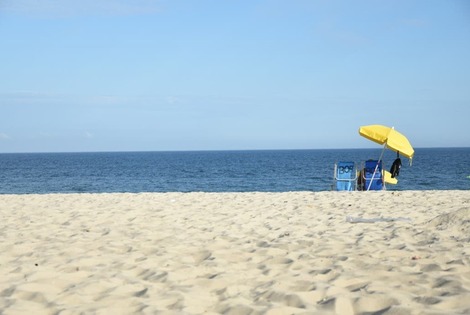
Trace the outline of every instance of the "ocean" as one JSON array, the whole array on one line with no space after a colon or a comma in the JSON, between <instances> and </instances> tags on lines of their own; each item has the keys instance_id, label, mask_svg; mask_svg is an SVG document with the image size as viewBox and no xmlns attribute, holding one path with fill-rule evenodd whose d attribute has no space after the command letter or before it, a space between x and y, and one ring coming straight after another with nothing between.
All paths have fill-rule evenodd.
<instances>
[{"instance_id":1,"label":"ocean","mask_svg":"<svg viewBox=\"0 0 470 315\"><path fill-rule=\"evenodd\" d=\"M334 163L338 161L354 161L359 163L368 159L379 159L381 147L374 149L360 149L233 151L150 152L57 153L18 153L0 154L0 194L95 193L126 192L253 192L318 191L332 190ZM386 185L389 190L470 190L470 148L417 148L411 167L406 158L402 157L403 165L396 185ZM388 170L396 156L394 152L386 150L384 157L384 167Z\"/></svg>"}]
</instances>

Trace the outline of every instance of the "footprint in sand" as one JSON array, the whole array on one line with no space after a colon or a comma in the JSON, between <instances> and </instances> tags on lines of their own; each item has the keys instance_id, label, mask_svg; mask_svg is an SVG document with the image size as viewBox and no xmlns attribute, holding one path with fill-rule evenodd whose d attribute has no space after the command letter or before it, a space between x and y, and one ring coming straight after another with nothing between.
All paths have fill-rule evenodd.
<instances>
[{"instance_id":1,"label":"footprint in sand","mask_svg":"<svg viewBox=\"0 0 470 315\"><path fill-rule=\"evenodd\" d=\"M192 255L195 263L198 264L199 264L204 261L208 259L212 256L212 253L210 251L206 250L202 250L202 251L197 252Z\"/></svg>"},{"instance_id":2,"label":"footprint in sand","mask_svg":"<svg viewBox=\"0 0 470 315\"><path fill-rule=\"evenodd\" d=\"M357 300L354 304L354 310L358 313L363 313L380 314L391 308L393 305L397 305L399 303L395 300L384 296L371 296L367 297L362 297Z\"/></svg>"}]
</instances>

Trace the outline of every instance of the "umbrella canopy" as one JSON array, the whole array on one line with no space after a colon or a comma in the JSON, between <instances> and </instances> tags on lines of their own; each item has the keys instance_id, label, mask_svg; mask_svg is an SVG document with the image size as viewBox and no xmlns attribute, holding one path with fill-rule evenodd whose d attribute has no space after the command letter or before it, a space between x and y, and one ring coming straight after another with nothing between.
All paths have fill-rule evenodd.
<instances>
[{"instance_id":1,"label":"umbrella canopy","mask_svg":"<svg viewBox=\"0 0 470 315\"><path fill-rule=\"evenodd\" d=\"M393 127L389 127L381 125L369 125L360 127L359 134L364 137L379 144L384 145L388 148L412 160L414 154L414 150L407 138L402 134L397 131Z\"/></svg>"}]
</instances>

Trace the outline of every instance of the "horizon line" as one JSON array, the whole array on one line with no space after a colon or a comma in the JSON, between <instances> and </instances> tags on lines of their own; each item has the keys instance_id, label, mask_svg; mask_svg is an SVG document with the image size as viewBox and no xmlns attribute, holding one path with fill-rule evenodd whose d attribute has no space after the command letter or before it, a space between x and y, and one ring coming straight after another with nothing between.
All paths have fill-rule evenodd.
<instances>
[{"instance_id":1,"label":"horizon line","mask_svg":"<svg viewBox=\"0 0 470 315\"><path fill-rule=\"evenodd\" d=\"M304 151L327 150L374 150L382 148L382 146L375 148L366 147L348 148L309 148L287 149L195 149L167 150L123 150L83 151L32 151L10 152L0 152L0 154L66 154L89 153L173 153L182 152L180 153L189 152L236 152L259 151ZM416 147L413 149L465 149L470 147L460 146L454 146L444 147L438 146L440 147Z\"/></svg>"}]
</instances>

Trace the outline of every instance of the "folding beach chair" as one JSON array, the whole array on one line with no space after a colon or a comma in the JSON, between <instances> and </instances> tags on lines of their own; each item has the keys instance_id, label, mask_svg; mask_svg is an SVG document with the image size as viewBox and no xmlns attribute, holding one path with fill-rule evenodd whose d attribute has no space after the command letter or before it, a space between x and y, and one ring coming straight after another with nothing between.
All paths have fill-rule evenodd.
<instances>
[{"instance_id":1,"label":"folding beach chair","mask_svg":"<svg viewBox=\"0 0 470 315\"><path fill-rule=\"evenodd\" d=\"M336 190L341 191L352 191L356 190L357 172L356 166L354 162L344 161L335 164L334 177L336 184Z\"/></svg>"},{"instance_id":2,"label":"folding beach chair","mask_svg":"<svg viewBox=\"0 0 470 315\"><path fill-rule=\"evenodd\" d=\"M382 190L385 188L383 178L382 161L373 160L369 160L365 162L364 167L362 173L362 181L363 185L362 190L366 191L369 190Z\"/></svg>"}]
</instances>

